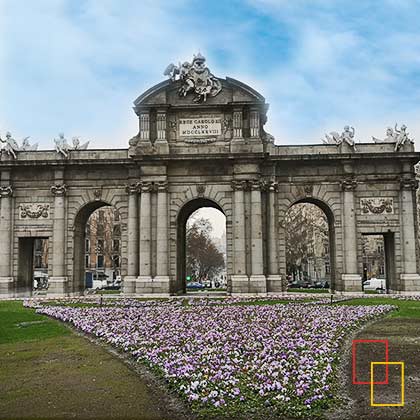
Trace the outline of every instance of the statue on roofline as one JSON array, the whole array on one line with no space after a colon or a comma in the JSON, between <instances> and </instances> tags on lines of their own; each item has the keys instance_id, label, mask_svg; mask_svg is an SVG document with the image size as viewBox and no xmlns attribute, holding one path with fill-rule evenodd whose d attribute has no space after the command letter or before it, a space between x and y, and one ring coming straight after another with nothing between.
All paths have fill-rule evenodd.
<instances>
[{"instance_id":1,"label":"statue on roofline","mask_svg":"<svg viewBox=\"0 0 420 420\"><path fill-rule=\"evenodd\" d=\"M407 127L403 123L399 130L396 122L395 129L388 127L386 131L386 137L383 139L379 139L372 136L373 141L376 143L395 143L394 151L398 151L404 144L409 142L413 143L413 140L408 137L408 133L406 131Z\"/></svg>"},{"instance_id":2,"label":"statue on roofline","mask_svg":"<svg viewBox=\"0 0 420 420\"><path fill-rule=\"evenodd\" d=\"M343 142L347 143L350 147L353 147L355 151L357 151L354 139L355 131L354 127L352 127L345 125L344 130L341 134L341 135L337 132L330 132L330 134L325 134L325 139L322 139L323 143L326 144L334 144L338 146L342 144Z\"/></svg>"},{"instance_id":3,"label":"statue on roofline","mask_svg":"<svg viewBox=\"0 0 420 420\"><path fill-rule=\"evenodd\" d=\"M4 140L0 138L0 142L6 144L1 147L2 152L4 150L7 154L15 159L17 158L17 151L37 151L38 143L31 145L28 140L30 136L25 137L22 141L22 146L19 146L18 142L13 138L10 132L6 132L6 135Z\"/></svg>"},{"instance_id":4,"label":"statue on roofline","mask_svg":"<svg viewBox=\"0 0 420 420\"><path fill-rule=\"evenodd\" d=\"M90 142L91 141L88 141L82 144L80 144L80 138L78 137L73 137L72 140L72 145L69 144L64 136L64 133L59 133L59 135L58 139L54 138L55 148L56 152L63 155L67 159L70 151L75 150L85 150L87 149Z\"/></svg>"}]
</instances>

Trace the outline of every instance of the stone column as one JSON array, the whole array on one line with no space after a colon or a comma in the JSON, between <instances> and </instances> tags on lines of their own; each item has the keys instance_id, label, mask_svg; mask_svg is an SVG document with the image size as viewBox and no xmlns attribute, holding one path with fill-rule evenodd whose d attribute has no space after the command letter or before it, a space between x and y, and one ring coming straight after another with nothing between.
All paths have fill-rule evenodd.
<instances>
[{"instance_id":1,"label":"stone column","mask_svg":"<svg viewBox=\"0 0 420 420\"><path fill-rule=\"evenodd\" d=\"M54 196L54 211L53 232L53 236L52 240L53 244L52 269L52 275L49 279L48 295L65 295L67 292L68 277L65 276L65 257L66 253L65 242L65 196L67 189L67 185L57 183L51 187L51 191Z\"/></svg>"},{"instance_id":2,"label":"stone column","mask_svg":"<svg viewBox=\"0 0 420 420\"><path fill-rule=\"evenodd\" d=\"M269 273L267 279L267 291L272 292L282 292L282 279L279 273L277 242L277 231L278 229L276 215L276 208L278 185L275 181L268 184L268 259L268 269Z\"/></svg>"},{"instance_id":3,"label":"stone column","mask_svg":"<svg viewBox=\"0 0 420 420\"><path fill-rule=\"evenodd\" d=\"M138 224L138 201L139 183L134 183L127 186L126 191L128 195L128 200L127 241L127 275L124 279L123 288L124 294L130 295L135 293L135 289L136 279L139 273L138 266L139 268L139 250L138 237L139 233Z\"/></svg>"},{"instance_id":4,"label":"stone column","mask_svg":"<svg viewBox=\"0 0 420 420\"><path fill-rule=\"evenodd\" d=\"M251 181L251 267L250 286L249 293L267 293L266 280L266 276L264 275L263 252L262 223L262 208L261 191L263 184L260 180Z\"/></svg>"},{"instance_id":5,"label":"stone column","mask_svg":"<svg viewBox=\"0 0 420 420\"><path fill-rule=\"evenodd\" d=\"M354 191L357 186L357 182L352 178L342 181L343 197L343 245L344 267L345 271L342 275L342 279L341 292L362 292L361 277L358 273L357 253L356 213L355 208Z\"/></svg>"},{"instance_id":6,"label":"stone column","mask_svg":"<svg viewBox=\"0 0 420 420\"><path fill-rule=\"evenodd\" d=\"M139 276L136 282L136 294L145 294L152 293L151 250L151 194L152 186L151 182L141 182L140 187L141 194L140 201L140 214L139 221L140 219L139 234Z\"/></svg>"},{"instance_id":7,"label":"stone column","mask_svg":"<svg viewBox=\"0 0 420 420\"><path fill-rule=\"evenodd\" d=\"M14 280L11 271L11 258L12 246L11 242L12 236L12 198L13 190L11 185L2 185L0 188L0 297L11 297L13 293Z\"/></svg>"},{"instance_id":8,"label":"stone column","mask_svg":"<svg viewBox=\"0 0 420 420\"><path fill-rule=\"evenodd\" d=\"M233 270L234 274L231 277L232 293L247 293L249 288L248 282L249 280L246 270L246 254L245 231L245 200L244 191L247 185L247 181L236 180L232 182L232 189L234 190L233 223Z\"/></svg>"},{"instance_id":9,"label":"stone column","mask_svg":"<svg viewBox=\"0 0 420 420\"><path fill-rule=\"evenodd\" d=\"M167 191L168 185L166 181L157 183L157 209L156 252L156 276L153 281L153 293L168 294L170 293L169 285L170 287L168 272L168 263L169 259L168 246L168 202L167 197L168 193Z\"/></svg>"},{"instance_id":10,"label":"stone column","mask_svg":"<svg viewBox=\"0 0 420 420\"><path fill-rule=\"evenodd\" d=\"M401 190L400 193L400 202L401 216L400 220L401 228L401 240L402 262L402 267L403 271L400 276L401 284L400 291L405 292L420 291L420 277L417 271L417 267L416 244L417 238L416 234L417 230L415 226L416 221L415 214L415 200L414 195L418 185L418 181L413 178L408 178L402 177L400 181Z\"/></svg>"}]
</instances>

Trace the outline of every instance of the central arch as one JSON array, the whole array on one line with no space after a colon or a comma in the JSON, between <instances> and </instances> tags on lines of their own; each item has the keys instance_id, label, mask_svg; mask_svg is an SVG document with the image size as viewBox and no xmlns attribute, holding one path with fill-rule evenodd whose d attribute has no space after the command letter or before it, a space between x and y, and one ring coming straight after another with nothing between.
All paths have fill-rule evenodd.
<instances>
[{"instance_id":1,"label":"central arch","mask_svg":"<svg viewBox=\"0 0 420 420\"><path fill-rule=\"evenodd\" d=\"M176 288L177 292L186 293L186 227L189 217L196 211L202 208L208 207L218 209L226 218L226 215L221 206L211 199L205 198L196 198L186 203L180 210L177 217L177 265Z\"/></svg>"}]
</instances>

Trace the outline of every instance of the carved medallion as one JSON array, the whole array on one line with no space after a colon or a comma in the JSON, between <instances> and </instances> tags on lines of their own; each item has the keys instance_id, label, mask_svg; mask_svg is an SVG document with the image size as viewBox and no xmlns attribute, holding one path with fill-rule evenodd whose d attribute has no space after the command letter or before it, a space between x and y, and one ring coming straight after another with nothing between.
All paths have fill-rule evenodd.
<instances>
[{"instance_id":1,"label":"carved medallion","mask_svg":"<svg viewBox=\"0 0 420 420\"><path fill-rule=\"evenodd\" d=\"M360 205L362 214L368 215L389 214L394 214L393 203L393 198L374 198L360 198Z\"/></svg>"},{"instance_id":2,"label":"carved medallion","mask_svg":"<svg viewBox=\"0 0 420 420\"><path fill-rule=\"evenodd\" d=\"M24 203L19 206L19 219L38 219L40 218L45 219L49 219L50 215L50 205L43 203Z\"/></svg>"}]
</instances>

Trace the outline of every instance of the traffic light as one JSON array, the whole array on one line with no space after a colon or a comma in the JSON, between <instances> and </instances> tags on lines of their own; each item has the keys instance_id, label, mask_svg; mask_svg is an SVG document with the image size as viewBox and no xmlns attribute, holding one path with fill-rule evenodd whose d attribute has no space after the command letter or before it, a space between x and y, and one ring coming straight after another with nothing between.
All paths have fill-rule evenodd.
<instances>
[{"instance_id":1,"label":"traffic light","mask_svg":"<svg viewBox=\"0 0 420 420\"><path fill-rule=\"evenodd\" d=\"M187 282L191 280L191 276L186 276L186 278Z\"/></svg>"}]
</instances>

